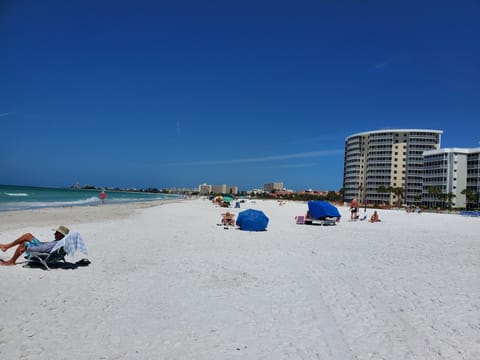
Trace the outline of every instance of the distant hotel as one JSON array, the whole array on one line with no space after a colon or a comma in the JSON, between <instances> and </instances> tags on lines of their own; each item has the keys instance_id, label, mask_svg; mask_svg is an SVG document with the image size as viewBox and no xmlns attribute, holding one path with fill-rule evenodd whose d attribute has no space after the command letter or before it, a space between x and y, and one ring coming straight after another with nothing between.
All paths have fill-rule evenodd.
<instances>
[{"instance_id":1,"label":"distant hotel","mask_svg":"<svg viewBox=\"0 0 480 360\"><path fill-rule=\"evenodd\" d=\"M238 187L236 186L229 186L225 184L219 185L200 184L202 185L199 185L198 190L200 195L219 194L238 194Z\"/></svg>"},{"instance_id":2,"label":"distant hotel","mask_svg":"<svg viewBox=\"0 0 480 360\"><path fill-rule=\"evenodd\" d=\"M441 202L445 203L445 197L449 196L452 207L478 206L478 194L480 190L480 175L479 166L480 148L474 149L440 149L442 131L438 130L408 129L396 129L365 132L352 135L346 138L345 143L343 188L345 201L350 201L354 198L358 198L362 203L371 204L394 204L400 201L413 205L435 206ZM395 189L403 189L401 194L384 190ZM470 196L461 193L466 191ZM432 188L438 190L433 193Z\"/></svg>"},{"instance_id":3,"label":"distant hotel","mask_svg":"<svg viewBox=\"0 0 480 360\"><path fill-rule=\"evenodd\" d=\"M270 183L264 184L263 188L264 192L270 193L276 191L280 191L284 190L284 186L283 182L272 182L274 183Z\"/></svg>"}]
</instances>

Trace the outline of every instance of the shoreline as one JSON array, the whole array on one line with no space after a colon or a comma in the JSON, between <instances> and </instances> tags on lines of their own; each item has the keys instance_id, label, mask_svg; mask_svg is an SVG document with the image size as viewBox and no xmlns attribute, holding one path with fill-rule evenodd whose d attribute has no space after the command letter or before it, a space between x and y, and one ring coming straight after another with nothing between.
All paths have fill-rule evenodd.
<instances>
[{"instance_id":1,"label":"shoreline","mask_svg":"<svg viewBox=\"0 0 480 360\"><path fill-rule=\"evenodd\" d=\"M4 211L0 212L0 236L5 232L10 232L14 230L18 230L19 234L26 232L33 232L35 227L52 226L66 225L67 226L90 223L95 223L109 220L122 219L127 218L134 214L137 210L147 208L154 207L177 202L185 201L185 199L164 199L160 200L153 200L133 202L115 203L110 203L94 205L85 205L54 207L48 207L31 209Z\"/></svg>"}]
</instances>

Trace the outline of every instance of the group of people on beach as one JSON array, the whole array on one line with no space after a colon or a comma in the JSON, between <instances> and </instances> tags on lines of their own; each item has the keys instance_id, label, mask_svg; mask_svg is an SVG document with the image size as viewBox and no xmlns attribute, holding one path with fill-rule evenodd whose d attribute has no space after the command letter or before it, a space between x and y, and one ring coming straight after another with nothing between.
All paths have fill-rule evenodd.
<instances>
[{"instance_id":1,"label":"group of people on beach","mask_svg":"<svg viewBox=\"0 0 480 360\"><path fill-rule=\"evenodd\" d=\"M358 214L360 206L358 201L355 197L351 202L350 207L350 212L351 214L350 221L355 221L360 218ZM371 217L370 216L369 222L380 222L379 215L377 211L375 210ZM363 219L359 219L361 220L365 220L366 218L366 214ZM365 209L366 211L366 206Z\"/></svg>"},{"instance_id":2,"label":"group of people on beach","mask_svg":"<svg viewBox=\"0 0 480 360\"><path fill-rule=\"evenodd\" d=\"M29 233L24 234L10 243L0 244L0 251L5 252L11 248L16 247L14 254L10 259L6 260L0 259L0 266L6 266L15 265L18 258L27 251L32 252L49 253L54 247L57 242L65 237L70 231L68 227L62 225L55 229L54 230L54 241L42 242L36 238L33 234ZM227 212L222 214L221 224L225 226L235 226L235 215L229 212ZM358 217L359 204L357 199L353 199L350 205L351 216L350 221L356 221ZM374 212L369 221L370 222L380 222L379 216L377 211ZM104 201L104 195L101 200Z\"/></svg>"}]
</instances>

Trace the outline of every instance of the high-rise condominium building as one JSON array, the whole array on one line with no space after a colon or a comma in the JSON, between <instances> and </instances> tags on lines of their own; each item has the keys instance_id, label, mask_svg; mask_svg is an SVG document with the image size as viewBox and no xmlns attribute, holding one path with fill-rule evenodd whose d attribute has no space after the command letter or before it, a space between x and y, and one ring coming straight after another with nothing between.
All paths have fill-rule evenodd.
<instances>
[{"instance_id":1,"label":"high-rise condominium building","mask_svg":"<svg viewBox=\"0 0 480 360\"><path fill-rule=\"evenodd\" d=\"M422 199L424 204L430 207L434 207L473 208L477 208L479 204L478 194L480 193L480 148L446 148L444 149L432 150L424 152L424 178Z\"/></svg>"},{"instance_id":2,"label":"high-rise condominium building","mask_svg":"<svg viewBox=\"0 0 480 360\"><path fill-rule=\"evenodd\" d=\"M359 133L347 137L345 141L344 168L343 188L345 201L350 201L354 198L365 204L394 204L400 200L409 204L421 204L423 189L423 151L439 149L443 131L437 130L409 129L396 129L394 130L382 130ZM398 189L397 193L388 191L388 189Z\"/></svg>"},{"instance_id":3,"label":"high-rise condominium building","mask_svg":"<svg viewBox=\"0 0 480 360\"><path fill-rule=\"evenodd\" d=\"M467 193L466 198L467 208L480 208L480 148L475 148L470 151L467 158L467 176L466 189Z\"/></svg>"}]
</instances>

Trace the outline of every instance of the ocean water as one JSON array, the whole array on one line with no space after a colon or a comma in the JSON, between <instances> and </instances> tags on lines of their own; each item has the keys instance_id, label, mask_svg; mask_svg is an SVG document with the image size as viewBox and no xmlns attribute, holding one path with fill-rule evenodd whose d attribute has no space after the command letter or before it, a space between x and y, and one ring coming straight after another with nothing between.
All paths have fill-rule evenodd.
<instances>
[{"instance_id":1,"label":"ocean water","mask_svg":"<svg viewBox=\"0 0 480 360\"><path fill-rule=\"evenodd\" d=\"M97 190L90 190L63 188L55 188L33 187L22 186L0 185L0 211L9 211L40 208L53 207L80 206L95 205L101 204L100 195L101 191ZM179 195L133 192L114 191L105 190L106 196L105 203L118 203L178 199L183 197Z\"/></svg>"}]
</instances>

